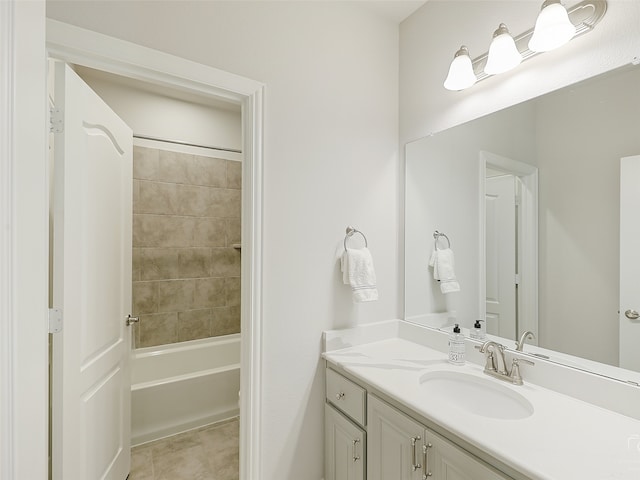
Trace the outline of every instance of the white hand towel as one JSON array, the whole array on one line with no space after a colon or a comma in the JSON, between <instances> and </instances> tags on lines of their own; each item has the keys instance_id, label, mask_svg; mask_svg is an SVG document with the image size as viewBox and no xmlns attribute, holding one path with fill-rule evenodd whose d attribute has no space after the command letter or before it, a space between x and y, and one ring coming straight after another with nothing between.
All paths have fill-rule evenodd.
<instances>
[{"instance_id":1,"label":"white hand towel","mask_svg":"<svg viewBox=\"0 0 640 480\"><path fill-rule=\"evenodd\" d=\"M356 303L374 301L378 299L376 280L372 257L370 252L367 247L360 249L347 249L341 257L341 269L343 273L343 283L351 285L353 300Z\"/></svg>"},{"instance_id":2,"label":"white hand towel","mask_svg":"<svg viewBox=\"0 0 640 480\"><path fill-rule=\"evenodd\" d=\"M442 249L434 251L428 264L434 268L434 278L440 282L441 293L445 294L460 291L460 286L456 278L454 266L454 255L452 249Z\"/></svg>"}]
</instances>

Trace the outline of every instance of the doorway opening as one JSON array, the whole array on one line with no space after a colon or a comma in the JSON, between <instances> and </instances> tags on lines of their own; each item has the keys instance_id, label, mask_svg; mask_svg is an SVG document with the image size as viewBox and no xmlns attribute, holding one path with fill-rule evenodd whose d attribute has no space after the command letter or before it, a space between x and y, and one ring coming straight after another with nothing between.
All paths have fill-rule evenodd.
<instances>
[{"instance_id":1,"label":"doorway opening","mask_svg":"<svg viewBox=\"0 0 640 480\"><path fill-rule=\"evenodd\" d=\"M156 224L139 231L137 247L134 228L134 248L140 249L134 275L142 285L132 287L141 291L136 300L139 316L133 338L141 348L159 348L160 343L175 343L181 353L186 349L179 343L188 343L195 349L212 337L231 337L239 326L242 333L242 344L229 338L217 342L227 357L226 365L201 368L195 376L192 372L181 375L197 381L204 368L209 373L215 370L226 384L235 375L232 409L209 417L209 423L229 418L229 412L241 412L243 421L239 428L240 478L252 478L259 464L259 402L260 384L261 186L262 84L175 57L53 21L47 21L49 57L74 65L87 76L120 76L124 83L146 83L155 94L194 104L212 103L229 107L227 113L237 119L237 148L228 148L215 141L189 141L169 135L151 135L143 131L134 143L139 161L135 188L137 223L157 222L159 216L182 217L177 226L165 228L174 239L168 243ZM180 426L173 425L161 431L160 436L184 430L188 422ZM192 240L190 244L174 244L175 236ZM161 176L168 172L184 176L179 180ZM211 400L205 390L201 395L183 396ZM149 237L155 235L155 241L167 245L148 245ZM148 431L142 431L140 442L149 441ZM158 405L141 409L147 416ZM174 249L169 252L142 250L162 248ZM149 165L158 167L149 178ZM170 208L165 212L156 211L159 205ZM205 208L203 218L194 213ZM238 149L243 151L241 168ZM237 380L237 370L241 367L241 377ZM166 365L174 366L176 362L169 360ZM161 164L169 170L159 171ZM147 388L150 382L141 381ZM144 219L144 215L156 217Z\"/></svg>"},{"instance_id":2,"label":"doorway opening","mask_svg":"<svg viewBox=\"0 0 640 480\"><path fill-rule=\"evenodd\" d=\"M479 279L480 285L479 311L485 313L486 327L488 333L516 340L526 330L538 335L537 266L537 189L538 175L537 168L522 162L481 150L479 157L480 227L479 239L480 251Z\"/></svg>"}]
</instances>

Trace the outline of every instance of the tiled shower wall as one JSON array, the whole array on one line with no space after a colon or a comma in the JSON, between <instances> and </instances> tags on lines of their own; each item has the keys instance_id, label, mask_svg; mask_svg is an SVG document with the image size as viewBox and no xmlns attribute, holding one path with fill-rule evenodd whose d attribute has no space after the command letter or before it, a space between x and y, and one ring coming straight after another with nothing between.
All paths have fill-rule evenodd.
<instances>
[{"instance_id":1,"label":"tiled shower wall","mask_svg":"<svg viewBox=\"0 0 640 480\"><path fill-rule=\"evenodd\" d=\"M217 158L178 153L158 149L134 147L133 242L133 310L141 319L135 331L136 347L152 346L240 332L240 254L241 163Z\"/></svg>"}]
</instances>

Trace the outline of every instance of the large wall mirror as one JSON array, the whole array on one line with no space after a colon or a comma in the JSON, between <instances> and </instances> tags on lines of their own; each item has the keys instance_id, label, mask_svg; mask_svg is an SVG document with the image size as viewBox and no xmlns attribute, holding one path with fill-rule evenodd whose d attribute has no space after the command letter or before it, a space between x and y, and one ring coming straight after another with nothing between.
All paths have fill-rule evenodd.
<instances>
[{"instance_id":1,"label":"large wall mirror","mask_svg":"<svg viewBox=\"0 0 640 480\"><path fill-rule=\"evenodd\" d=\"M477 318L485 320L487 332L503 338L508 347L527 329L537 334L530 350L564 363L601 371L624 380L638 377L627 370L640 371L640 324L633 311L640 311L640 166L640 100L640 67L629 65L408 144L406 148L405 255L405 320L444 329L456 322L469 329ZM461 291L443 295L429 265L436 230L446 234L455 256L455 272Z\"/></svg>"}]
</instances>

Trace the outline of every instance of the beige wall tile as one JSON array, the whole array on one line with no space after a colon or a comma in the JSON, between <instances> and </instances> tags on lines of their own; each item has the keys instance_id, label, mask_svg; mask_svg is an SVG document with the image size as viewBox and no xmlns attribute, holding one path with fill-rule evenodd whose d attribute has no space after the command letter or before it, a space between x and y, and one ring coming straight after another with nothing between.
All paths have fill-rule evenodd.
<instances>
[{"instance_id":1,"label":"beige wall tile","mask_svg":"<svg viewBox=\"0 0 640 480\"><path fill-rule=\"evenodd\" d=\"M133 149L133 178L138 179L152 180L157 179L159 164L159 150L155 149L135 146Z\"/></svg>"},{"instance_id":2,"label":"beige wall tile","mask_svg":"<svg viewBox=\"0 0 640 480\"><path fill-rule=\"evenodd\" d=\"M227 237L226 242L226 246L231 246L234 244L241 244L241 219L238 217L234 218L227 218L226 221Z\"/></svg>"},{"instance_id":3,"label":"beige wall tile","mask_svg":"<svg viewBox=\"0 0 640 480\"><path fill-rule=\"evenodd\" d=\"M141 280L162 280L175 279L179 278L178 259L178 255L179 249L175 248L136 248L137 253Z\"/></svg>"},{"instance_id":4,"label":"beige wall tile","mask_svg":"<svg viewBox=\"0 0 640 480\"><path fill-rule=\"evenodd\" d=\"M207 216L210 208L210 188L208 187L185 185L176 185L177 191L177 214L188 216L197 216L202 217Z\"/></svg>"},{"instance_id":5,"label":"beige wall tile","mask_svg":"<svg viewBox=\"0 0 640 480\"><path fill-rule=\"evenodd\" d=\"M210 200L208 212L208 216L215 217L240 217L241 209L241 192L238 190L213 188L210 191Z\"/></svg>"},{"instance_id":6,"label":"beige wall tile","mask_svg":"<svg viewBox=\"0 0 640 480\"><path fill-rule=\"evenodd\" d=\"M235 318L231 313L231 308L227 307L217 308L212 309L211 328L212 336L218 336L231 334L240 332L240 326L239 317Z\"/></svg>"},{"instance_id":7,"label":"beige wall tile","mask_svg":"<svg viewBox=\"0 0 640 480\"><path fill-rule=\"evenodd\" d=\"M171 280L158 282L158 312L176 312L191 309L194 301L195 280L190 279L188 280Z\"/></svg>"},{"instance_id":8,"label":"beige wall tile","mask_svg":"<svg viewBox=\"0 0 640 480\"><path fill-rule=\"evenodd\" d=\"M170 313L164 313L140 316L140 347L144 347L174 343L177 341L177 324L178 322L177 313L174 312Z\"/></svg>"},{"instance_id":9,"label":"beige wall tile","mask_svg":"<svg viewBox=\"0 0 640 480\"><path fill-rule=\"evenodd\" d=\"M138 207L137 207L139 202L140 180L138 180L134 179L132 183L132 195L133 211L135 214Z\"/></svg>"},{"instance_id":10,"label":"beige wall tile","mask_svg":"<svg viewBox=\"0 0 640 480\"><path fill-rule=\"evenodd\" d=\"M179 186L175 184L141 180L139 187L139 195L138 202L134 204L134 213L158 214L165 215L175 215L180 213L180 201L178 190Z\"/></svg>"},{"instance_id":11,"label":"beige wall tile","mask_svg":"<svg viewBox=\"0 0 640 480\"><path fill-rule=\"evenodd\" d=\"M211 268L210 275L213 277L219 277L240 276L240 269L241 251L230 247L224 248L212 248L211 253Z\"/></svg>"},{"instance_id":12,"label":"beige wall tile","mask_svg":"<svg viewBox=\"0 0 640 480\"><path fill-rule=\"evenodd\" d=\"M133 282L141 280L140 274L141 268L141 264L142 248L132 248L132 280Z\"/></svg>"},{"instance_id":13,"label":"beige wall tile","mask_svg":"<svg viewBox=\"0 0 640 480\"><path fill-rule=\"evenodd\" d=\"M197 278L208 277L211 266L211 248L188 248L179 250L178 257L179 278Z\"/></svg>"},{"instance_id":14,"label":"beige wall tile","mask_svg":"<svg viewBox=\"0 0 640 480\"><path fill-rule=\"evenodd\" d=\"M193 242L195 222L193 218L158 215L134 214L133 223L133 247L180 247L191 246Z\"/></svg>"},{"instance_id":15,"label":"beige wall tile","mask_svg":"<svg viewBox=\"0 0 640 480\"><path fill-rule=\"evenodd\" d=\"M205 279L196 279L195 281L194 308L206 308L217 307L226 305L226 299L225 278L207 278Z\"/></svg>"},{"instance_id":16,"label":"beige wall tile","mask_svg":"<svg viewBox=\"0 0 640 480\"><path fill-rule=\"evenodd\" d=\"M191 310L178 313L178 341L185 341L197 339L206 338L210 336L211 330L210 326L211 322L211 309L203 309L201 310Z\"/></svg>"},{"instance_id":17,"label":"beige wall tile","mask_svg":"<svg viewBox=\"0 0 640 480\"><path fill-rule=\"evenodd\" d=\"M141 323L133 330L138 347L206 337L211 334L212 319L211 308L217 308L217 322L221 335L240 330L240 251L230 247L241 242L241 199L242 167L241 162L140 147L134 147L134 212L133 251L134 309L148 318L145 326Z\"/></svg>"},{"instance_id":18,"label":"beige wall tile","mask_svg":"<svg viewBox=\"0 0 640 480\"><path fill-rule=\"evenodd\" d=\"M227 186L226 171L226 161L223 159L200 156L194 156L194 162L192 172L191 183L195 185L204 185L223 188Z\"/></svg>"},{"instance_id":19,"label":"beige wall tile","mask_svg":"<svg viewBox=\"0 0 640 480\"><path fill-rule=\"evenodd\" d=\"M227 188L234 189L242 189L242 162L236 161L232 161L228 160L226 163L227 165Z\"/></svg>"},{"instance_id":20,"label":"beige wall tile","mask_svg":"<svg viewBox=\"0 0 640 480\"><path fill-rule=\"evenodd\" d=\"M155 282L133 282L132 295L133 315L156 313L158 311L158 284Z\"/></svg>"},{"instance_id":21,"label":"beige wall tile","mask_svg":"<svg viewBox=\"0 0 640 480\"><path fill-rule=\"evenodd\" d=\"M159 162L158 179L167 182L183 184L187 184L191 183L189 176L189 166L193 164L193 155L189 154L160 150L159 155Z\"/></svg>"},{"instance_id":22,"label":"beige wall tile","mask_svg":"<svg viewBox=\"0 0 640 480\"><path fill-rule=\"evenodd\" d=\"M221 247L226 246L228 232L227 219L219 218L202 218L195 221L194 238L193 245L200 247Z\"/></svg>"},{"instance_id":23,"label":"beige wall tile","mask_svg":"<svg viewBox=\"0 0 640 480\"><path fill-rule=\"evenodd\" d=\"M225 280L226 302L226 306L239 306L241 302L241 277L226 277Z\"/></svg>"}]
</instances>

